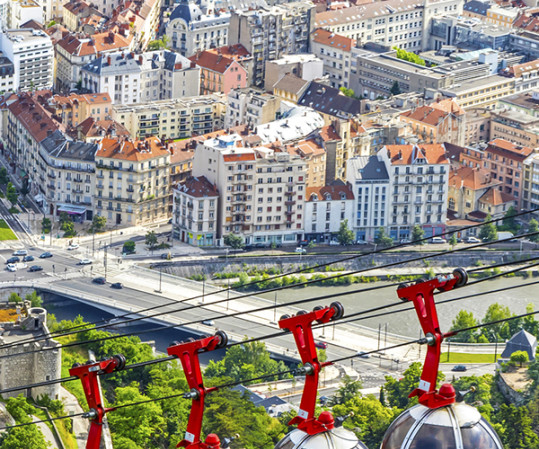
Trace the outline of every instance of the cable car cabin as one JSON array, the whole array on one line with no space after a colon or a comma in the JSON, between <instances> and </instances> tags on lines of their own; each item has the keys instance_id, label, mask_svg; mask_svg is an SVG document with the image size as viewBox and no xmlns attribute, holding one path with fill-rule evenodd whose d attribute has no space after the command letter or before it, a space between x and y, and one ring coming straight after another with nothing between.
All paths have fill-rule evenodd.
<instances>
[{"instance_id":1,"label":"cable car cabin","mask_svg":"<svg viewBox=\"0 0 539 449\"><path fill-rule=\"evenodd\" d=\"M289 433L280 441L276 444L275 449L368 449L363 443L362 444L353 432L342 427L335 427L334 419L330 412L325 411L321 413L318 419L322 423L327 427L327 431L311 435L299 429L295 429Z\"/></svg>"},{"instance_id":2,"label":"cable car cabin","mask_svg":"<svg viewBox=\"0 0 539 449\"><path fill-rule=\"evenodd\" d=\"M487 421L483 419L477 409L462 402L457 402L453 404L434 409L419 404L402 413L387 430L382 443L380 449L504 449L496 433Z\"/></svg>"}]
</instances>

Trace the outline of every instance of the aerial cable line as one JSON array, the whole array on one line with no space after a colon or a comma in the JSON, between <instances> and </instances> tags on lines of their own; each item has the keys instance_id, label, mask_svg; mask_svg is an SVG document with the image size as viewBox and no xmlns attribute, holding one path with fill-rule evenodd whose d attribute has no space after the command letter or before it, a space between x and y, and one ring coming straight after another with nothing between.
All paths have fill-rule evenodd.
<instances>
[{"instance_id":1,"label":"aerial cable line","mask_svg":"<svg viewBox=\"0 0 539 449\"><path fill-rule=\"evenodd\" d=\"M389 268L404 264L464 251L475 248L488 246L496 243L513 240L515 237L508 238L490 242L485 242L470 246L427 255L423 255L402 261L394 262L374 267L363 268L358 270L338 274L321 279L310 279L305 282L272 288L257 292L258 294L275 292L284 290L313 284L319 282L367 272L376 269ZM198 308L203 308L209 305L214 305L245 298L253 296L248 293L232 298L226 298L209 303L193 305L183 308L160 312L153 314L141 316L118 322L104 324L90 328L96 330L106 328L120 324L126 324L172 313L187 311ZM63 331L59 333L49 334L35 338L12 343L0 346L0 349L23 345L29 342L32 342L76 334L86 331L91 324L84 324L71 329L82 327L84 329ZM146 311L167 306L171 304L163 304L138 311L129 313L123 316L143 313ZM194 297L184 299L180 301L173 301L175 305L203 297L202 294ZM392 284L368 288L362 291L369 291L391 287ZM522 238L537 235L539 235L539 231L517 236L516 238ZM180 325L169 325L160 329L167 329L173 327L182 326ZM267 310L263 309L247 311L242 313L252 313L258 311ZM204 320L202 320L191 323L185 323L181 325L192 324L196 324ZM126 336L134 335L131 332L123 335ZM212 293L226 292L227 289ZM348 292L349 294L356 293L361 291ZM8 355L12 356L20 354L20 353ZM138 333L146 333L146 331L142 331ZM6 357L0 355L0 359ZM237 316L235 315L225 315L228 316ZM266 281L271 278L263 280ZM326 299L322 297L319 299Z\"/></svg>"},{"instance_id":2,"label":"aerial cable line","mask_svg":"<svg viewBox=\"0 0 539 449\"><path fill-rule=\"evenodd\" d=\"M395 249L424 242L430 240L434 237L443 236L456 233L488 224L497 222L505 218L501 217L473 225L468 225L452 231L448 231L429 237L422 238L408 243L401 243L385 248L345 257L334 261L307 267L276 275L261 280L253 281L243 285L242 287L248 287L256 284L315 269L367 256L389 251ZM207 296L223 293L230 291L230 287L203 295L199 295L179 301L173 301L143 309L137 312L129 312L115 317L119 319L132 315L150 311L160 308L174 305L192 300L203 298ZM531 233L486 243L489 244L521 238L538 234L539 233ZM0 349L29 342L40 341L35 338L10 344L0 345ZM71 327L70 331L91 325L102 323L103 319L91 323L87 323ZM538 208L527 211L517 213L511 217L516 217L536 212ZM55 333L43 334L41 339L48 339L55 336L60 336ZM438 254L439 256L462 250L463 249L447 251ZM290 286L285 286L286 289L308 284L308 283L295 284ZM257 293L266 293L276 291L278 289L268 289ZM471 249L485 245L480 244L466 247L465 249ZM245 295L229 299L231 300L238 299L249 295ZM375 268L384 268L387 267L383 265ZM109 323L102 327L110 326ZM323 280L315 280L316 283Z\"/></svg>"},{"instance_id":3,"label":"aerial cable line","mask_svg":"<svg viewBox=\"0 0 539 449\"><path fill-rule=\"evenodd\" d=\"M412 340L397 344L374 350L353 354L349 356L345 356L325 362L325 366L330 365L362 356L369 355L415 344L428 344L428 339L424 336L423 338ZM213 386L211 390L217 390L237 386L249 382L267 379L288 374L296 374L300 373L304 374L305 369L301 366L300 368L281 371L273 373ZM538 314L539 310L533 311L511 317L467 327L445 333L444 337L450 337L462 332L473 330L514 320L524 318ZM109 409L115 410L128 407L180 397L188 398L191 392L184 392L161 397L114 406ZM4 430L36 424L87 415L87 412L69 415L42 420L1 427L0 430ZM31 388L31 384L20 388L22 389ZM67 377L65 381L74 380ZM56 380L55 383L65 380Z\"/></svg>"}]
</instances>

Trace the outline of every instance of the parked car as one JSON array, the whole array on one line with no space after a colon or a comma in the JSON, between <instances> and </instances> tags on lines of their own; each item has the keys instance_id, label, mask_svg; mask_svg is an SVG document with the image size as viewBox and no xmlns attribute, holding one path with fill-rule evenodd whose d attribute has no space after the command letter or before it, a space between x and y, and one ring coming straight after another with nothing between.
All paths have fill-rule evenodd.
<instances>
[{"instance_id":1,"label":"parked car","mask_svg":"<svg viewBox=\"0 0 539 449\"><path fill-rule=\"evenodd\" d=\"M444 238L440 237L434 237L431 239L431 243L436 244L440 244L447 243L447 242Z\"/></svg>"},{"instance_id":2,"label":"parked car","mask_svg":"<svg viewBox=\"0 0 539 449\"><path fill-rule=\"evenodd\" d=\"M307 252L305 248L301 247L297 247L295 250L295 252L301 254L305 254Z\"/></svg>"},{"instance_id":3,"label":"parked car","mask_svg":"<svg viewBox=\"0 0 539 449\"><path fill-rule=\"evenodd\" d=\"M16 264L10 263L8 263L6 268L8 271L13 272L17 271L17 267Z\"/></svg>"},{"instance_id":4,"label":"parked car","mask_svg":"<svg viewBox=\"0 0 539 449\"><path fill-rule=\"evenodd\" d=\"M81 265L87 265L92 264L92 260L88 259L82 259L76 264Z\"/></svg>"},{"instance_id":5,"label":"parked car","mask_svg":"<svg viewBox=\"0 0 539 449\"><path fill-rule=\"evenodd\" d=\"M466 243L475 244L481 243L481 241L480 239L473 236L471 236L466 239Z\"/></svg>"},{"instance_id":6,"label":"parked car","mask_svg":"<svg viewBox=\"0 0 539 449\"><path fill-rule=\"evenodd\" d=\"M114 283L112 283L110 287L116 289L122 289L123 287L122 283L118 282Z\"/></svg>"},{"instance_id":7,"label":"parked car","mask_svg":"<svg viewBox=\"0 0 539 449\"><path fill-rule=\"evenodd\" d=\"M358 240L355 243L358 245L365 245L369 243L364 240L360 240L362 239Z\"/></svg>"},{"instance_id":8,"label":"parked car","mask_svg":"<svg viewBox=\"0 0 539 449\"><path fill-rule=\"evenodd\" d=\"M15 256L8 259L7 258L6 264L12 264L20 262L20 258L16 256Z\"/></svg>"},{"instance_id":9,"label":"parked car","mask_svg":"<svg viewBox=\"0 0 539 449\"><path fill-rule=\"evenodd\" d=\"M400 240L400 244L407 244L411 243L411 240L406 238L404 238Z\"/></svg>"},{"instance_id":10,"label":"parked car","mask_svg":"<svg viewBox=\"0 0 539 449\"><path fill-rule=\"evenodd\" d=\"M317 341L319 342L315 342L315 347L319 349L327 349L328 345L326 342L322 341Z\"/></svg>"},{"instance_id":11,"label":"parked car","mask_svg":"<svg viewBox=\"0 0 539 449\"><path fill-rule=\"evenodd\" d=\"M329 245L332 246L338 246L341 244L336 240L330 240Z\"/></svg>"},{"instance_id":12,"label":"parked car","mask_svg":"<svg viewBox=\"0 0 539 449\"><path fill-rule=\"evenodd\" d=\"M467 367L464 365L455 365L452 369L452 371L462 372L467 371Z\"/></svg>"},{"instance_id":13,"label":"parked car","mask_svg":"<svg viewBox=\"0 0 539 449\"><path fill-rule=\"evenodd\" d=\"M43 253L38 257L43 259L45 258L49 258L53 257L53 254L49 252L45 252Z\"/></svg>"},{"instance_id":14,"label":"parked car","mask_svg":"<svg viewBox=\"0 0 539 449\"><path fill-rule=\"evenodd\" d=\"M76 243L74 243L70 244L67 248L67 250L74 250L79 249L80 245Z\"/></svg>"},{"instance_id":15,"label":"parked car","mask_svg":"<svg viewBox=\"0 0 539 449\"><path fill-rule=\"evenodd\" d=\"M42 271L43 269L43 267L38 265L35 265L31 266L28 270L29 272L33 272Z\"/></svg>"},{"instance_id":16,"label":"parked car","mask_svg":"<svg viewBox=\"0 0 539 449\"><path fill-rule=\"evenodd\" d=\"M207 320L203 320L202 323L203 325L210 326L214 326L215 324L213 320L209 319Z\"/></svg>"},{"instance_id":17,"label":"parked car","mask_svg":"<svg viewBox=\"0 0 539 449\"><path fill-rule=\"evenodd\" d=\"M14 251L12 255L15 256L26 256L28 253L26 249L22 249Z\"/></svg>"},{"instance_id":18,"label":"parked car","mask_svg":"<svg viewBox=\"0 0 539 449\"><path fill-rule=\"evenodd\" d=\"M106 283L106 279L103 277L99 277L95 278L91 281L94 283L102 285Z\"/></svg>"},{"instance_id":19,"label":"parked car","mask_svg":"<svg viewBox=\"0 0 539 449\"><path fill-rule=\"evenodd\" d=\"M369 358L372 356L364 351L360 351L359 353L358 351L358 356L361 358Z\"/></svg>"},{"instance_id":20,"label":"parked car","mask_svg":"<svg viewBox=\"0 0 539 449\"><path fill-rule=\"evenodd\" d=\"M167 259L167 260L171 258L171 257L170 253L164 253L162 254L161 254L160 258L163 259Z\"/></svg>"},{"instance_id":21,"label":"parked car","mask_svg":"<svg viewBox=\"0 0 539 449\"><path fill-rule=\"evenodd\" d=\"M28 255L27 255L23 257L23 262L29 262L34 261L34 256Z\"/></svg>"}]
</instances>

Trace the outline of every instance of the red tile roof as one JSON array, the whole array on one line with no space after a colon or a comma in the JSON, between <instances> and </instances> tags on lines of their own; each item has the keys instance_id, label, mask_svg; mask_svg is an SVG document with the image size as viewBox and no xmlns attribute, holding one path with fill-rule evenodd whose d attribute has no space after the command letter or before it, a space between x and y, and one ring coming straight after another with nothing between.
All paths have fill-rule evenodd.
<instances>
[{"instance_id":1,"label":"red tile roof","mask_svg":"<svg viewBox=\"0 0 539 449\"><path fill-rule=\"evenodd\" d=\"M233 65L241 66L243 70L245 70L242 66L232 59L219 54L206 51L202 51L188 58L200 67L216 72L223 74Z\"/></svg>"},{"instance_id":2,"label":"red tile roof","mask_svg":"<svg viewBox=\"0 0 539 449\"><path fill-rule=\"evenodd\" d=\"M287 146L288 152L293 152L293 154L298 154L303 157L314 157L322 155L326 153L325 149L317 143L315 139L306 139L298 142L294 145Z\"/></svg>"},{"instance_id":3,"label":"red tile roof","mask_svg":"<svg viewBox=\"0 0 539 449\"><path fill-rule=\"evenodd\" d=\"M319 134L321 138L325 141L341 140L340 136L339 135L336 131L333 125L329 125L320 129Z\"/></svg>"},{"instance_id":4,"label":"red tile roof","mask_svg":"<svg viewBox=\"0 0 539 449\"><path fill-rule=\"evenodd\" d=\"M53 120L48 111L43 106L39 104L37 100L28 94L21 94L18 100L12 103L8 107L9 110L32 136L38 142L42 141L55 131L62 128L60 124Z\"/></svg>"},{"instance_id":5,"label":"red tile roof","mask_svg":"<svg viewBox=\"0 0 539 449\"><path fill-rule=\"evenodd\" d=\"M457 188L465 187L472 190L477 190L486 188L492 186L499 185L501 182L497 180L491 180L490 171L486 170L464 166L456 170L451 172L449 179L449 186Z\"/></svg>"},{"instance_id":6,"label":"red tile roof","mask_svg":"<svg viewBox=\"0 0 539 449\"><path fill-rule=\"evenodd\" d=\"M254 152L252 153L241 153L225 154L223 155L223 159L225 163L230 162L251 161L255 161L255 156Z\"/></svg>"},{"instance_id":7,"label":"red tile roof","mask_svg":"<svg viewBox=\"0 0 539 449\"><path fill-rule=\"evenodd\" d=\"M350 52L352 47L354 47L356 40L342 36L321 28L317 28L312 34L312 40L317 43L337 49Z\"/></svg>"},{"instance_id":8,"label":"red tile roof","mask_svg":"<svg viewBox=\"0 0 539 449\"><path fill-rule=\"evenodd\" d=\"M331 201L344 200L353 200L354 198L353 192L351 187L348 183L347 185L328 185L320 187L307 187L306 192L306 197L307 201L328 201L330 197Z\"/></svg>"},{"instance_id":9,"label":"red tile roof","mask_svg":"<svg viewBox=\"0 0 539 449\"><path fill-rule=\"evenodd\" d=\"M519 64L514 65L504 70L505 74L511 77L520 78L523 74L539 70L539 59L525 63Z\"/></svg>"},{"instance_id":10,"label":"red tile roof","mask_svg":"<svg viewBox=\"0 0 539 449\"><path fill-rule=\"evenodd\" d=\"M171 163L172 165L181 164L185 162L193 159L194 155L194 151L183 150L179 150L177 151L172 151L171 156Z\"/></svg>"},{"instance_id":11,"label":"red tile roof","mask_svg":"<svg viewBox=\"0 0 539 449\"><path fill-rule=\"evenodd\" d=\"M77 131L79 131L86 137L112 136L110 135L112 134L119 137L129 137L130 135L129 131L121 124L113 120L97 120L93 117L89 117L77 126Z\"/></svg>"},{"instance_id":12,"label":"red tile roof","mask_svg":"<svg viewBox=\"0 0 539 449\"><path fill-rule=\"evenodd\" d=\"M62 39L57 44L70 54L76 56L83 56L94 55L97 57L100 52L126 49L129 47L129 41L119 34L110 32L91 35L91 38L85 39L80 39L71 33Z\"/></svg>"},{"instance_id":13,"label":"red tile roof","mask_svg":"<svg viewBox=\"0 0 539 449\"><path fill-rule=\"evenodd\" d=\"M519 159L523 159L531 154L533 150L529 147L523 146L518 145L514 143L501 138L497 138L489 142L489 144L485 151L490 152L496 153L503 154L510 157L515 157Z\"/></svg>"},{"instance_id":14,"label":"red tile roof","mask_svg":"<svg viewBox=\"0 0 539 449\"><path fill-rule=\"evenodd\" d=\"M216 186L209 181L206 177L202 176L198 177L190 177L188 178L178 186L178 190L187 194L191 196L199 198L206 197L218 197L219 194Z\"/></svg>"},{"instance_id":15,"label":"red tile roof","mask_svg":"<svg viewBox=\"0 0 539 449\"><path fill-rule=\"evenodd\" d=\"M96 154L96 158L102 157L105 158L130 161L139 162L156 158L170 155L169 151L162 145L159 138L154 136L149 138L134 141L130 139L120 138L103 138L99 144L99 148Z\"/></svg>"},{"instance_id":16,"label":"red tile roof","mask_svg":"<svg viewBox=\"0 0 539 449\"><path fill-rule=\"evenodd\" d=\"M439 99L428 106L448 113L450 113L458 116L463 115L466 113L458 104L454 99L445 99L441 100Z\"/></svg>"},{"instance_id":17,"label":"red tile roof","mask_svg":"<svg viewBox=\"0 0 539 449\"><path fill-rule=\"evenodd\" d=\"M399 115L401 118L412 120L426 124L432 126L437 126L445 118L449 115L445 112L428 106L422 106L413 110L407 111Z\"/></svg>"},{"instance_id":18,"label":"red tile roof","mask_svg":"<svg viewBox=\"0 0 539 449\"><path fill-rule=\"evenodd\" d=\"M450 164L445 154L445 150L442 144L422 144L420 145L387 145L385 148L387 149L389 158L392 164L399 165L410 165L418 158L424 158L428 164Z\"/></svg>"},{"instance_id":19,"label":"red tile roof","mask_svg":"<svg viewBox=\"0 0 539 449\"><path fill-rule=\"evenodd\" d=\"M236 45L225 46L214 49L205 50L211 53L220 54L224 57L234 60L241 63L243 60L251 58L251 54L247 50L242 44L234 44Z\"/></svg>"},{"instance_id":20,"label":"red tile roof","mask_svg":"<svg viewBox=\"0 0 539 449\"><path fill-rule=\"evenodd\" d=\"M498 189L493 187L483 194L479 200L481 202L487 203L495 206L510 202L516 201L514 197L511 195L498 190Z\"/></svg>"}]
</instances>

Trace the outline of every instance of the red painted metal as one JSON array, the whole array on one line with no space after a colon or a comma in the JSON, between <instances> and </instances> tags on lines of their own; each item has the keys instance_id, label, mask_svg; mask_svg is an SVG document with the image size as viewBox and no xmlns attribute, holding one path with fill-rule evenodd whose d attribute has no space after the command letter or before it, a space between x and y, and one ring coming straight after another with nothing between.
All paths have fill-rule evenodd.
<instances>
[{"instance_id":1,"label":"red painted metal","mask_svg":"<svg viewBox=\"0 0 539 449\"><path fill-rule=\"evenodd\" d=\"M418 317L428 345L427 353L419 385L415 390L410 393L409 397L418 396L419 403L433 409L454 403L455 399L454 388L449 384L443 384L439 392L436 388L438 371L441 353L441 345L444 338L449 334L443 334L440 330L438 316L433 294L435 290L447 291L465 284L467 279L466 271L459 269L448 275L438 275L433 279L417 283L413 285L399 287L397 293L400 299L413 302Z\"/></svg>"},{"instance_id":2,"label":"red painted metal","mask_svg":"<svg viewBox=\"0 0 539 449\"><path fill-rule=\"evenodd\" d=\"M333 364L331 362L321 363L319 362L312 329L313 322L326 323L342 314L342 307L339 303L340 309L331 307L318 308L310 312L300 312L295 316L282 318L279 322L279 328L292 332L305 370L306 378L298 415L289 422L289 425L298 424L298 428L311 435L314 435L326 431L333 427L328 425L328 419L315 419L314 415L317 397L320 368ZM324 414L323 418L327 418Z\"/></svg>"},{"instance_id":3,"label":"red painted metal","mask_svg":"<svg viewBox=\"0 0 539 449\"><path fill-rule=\"evenodd\" d=\"M121 355L117 355L109 359L96 362L92 362L82 365L75 365L69 371L70 375L79 377L85 394L89 410L84 416L90 418L90 428L86 446L87 449L99 449L101 441L103 421L105 414L109 411L114 410L114 408L105 408L103 402L101 390L98 376L104 374L123 369L125 366L125 358Z\"/></svg>"}]
</instances>

